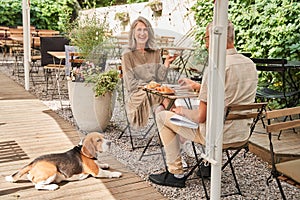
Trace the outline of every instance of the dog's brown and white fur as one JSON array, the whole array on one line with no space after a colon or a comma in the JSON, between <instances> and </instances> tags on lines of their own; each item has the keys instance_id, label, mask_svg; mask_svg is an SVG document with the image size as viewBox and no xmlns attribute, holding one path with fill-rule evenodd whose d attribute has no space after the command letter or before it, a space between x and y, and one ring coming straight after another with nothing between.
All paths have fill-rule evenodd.
<instances>
[{"instance_id":1,"label":"dog's brown and white fur","mask_svg":"<svg viewBox=\"0 0 300 200\"><path fill-rule=\"evenodd\" d=\"M108 150L110 146L110 141L104 139L103 135L96 132L94 132L87 135L83 141L82 146L77 146L70 150L66 152L57 154L50 154L41 156L37 158L27 165L12 175L10 176L6 176L6 181L15 182L19 179L25 174L27 174L28 179L34 184L36 189L41 190L56 190L59 186L54 183L58 183L64 180L82 180L86 178L90 175L94 177L104 177L111 178L115 177L117 178L123 175L119 172L111 172L107 170L103 170L109 168L108 164L99 164L96 158L98 152L104 152Z\"/></svg>"}]
</instances>

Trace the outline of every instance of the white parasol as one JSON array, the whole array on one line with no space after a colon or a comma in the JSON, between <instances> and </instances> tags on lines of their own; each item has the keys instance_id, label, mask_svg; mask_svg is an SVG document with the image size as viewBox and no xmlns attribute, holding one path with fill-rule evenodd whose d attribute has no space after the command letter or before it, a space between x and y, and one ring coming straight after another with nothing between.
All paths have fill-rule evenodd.
<instances>
[{"instance_id":1,"label":"white parasol","mask_svg":"<svg viewBox=\"0 0 300 200\"><path fill-rule=\"evenodd\" d=\"M23 0L22 3L23 22L23 40L24 58L24 65L25 83L25 90L29 90L29 68L31 60L30 47L30 0Z\"/></svg>"},{"instance_id":2,"label":"white parasol","mask_svg":"<svg viewBox=\"0 0 300 200\"><path fill-rule=\"evenodd\" d=\"M212 164L211 177L211 188L210 197L212 200L216 199L220 199L221 193L221 178L222 156L223 127L224 111L224 93L226 56L227 33L228 15L228 0L215 0L213 23L210 34L209 60L208 75L208 104L206 134L206 151L205 155L202 155L206 160Z\"/></svg>"}]
</instances>

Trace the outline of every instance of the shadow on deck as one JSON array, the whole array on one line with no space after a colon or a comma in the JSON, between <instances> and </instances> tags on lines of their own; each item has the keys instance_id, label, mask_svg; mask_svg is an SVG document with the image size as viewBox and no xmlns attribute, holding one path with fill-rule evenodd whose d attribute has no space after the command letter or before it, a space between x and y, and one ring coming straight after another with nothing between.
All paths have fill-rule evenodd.
<instances>
[{"instance_id":1,"label":"shadow on deck","mask_svg":"<svg viewBox=\"0 0 300 200\"><path fill-rule=\"evenodd\" d=\"M50 110L40 101L16 83L4 75L0 73L0 172L0 199L103 199L107 200L114 199L166 199L152 187L128 169L114 158L108 154L103 154L104 162L109 163L111 170L123 172L123 176L118 179L98 179L90 177L82 181L64 182L60 184L60 188L55 191L37 191L32 184L24 177L16 183L6 183L4 177L13 173L39 155L50 153L63 152L70 149L80 141L80 133L70 124L58 116L55 112Z\"/></svg>"}]
</instances>

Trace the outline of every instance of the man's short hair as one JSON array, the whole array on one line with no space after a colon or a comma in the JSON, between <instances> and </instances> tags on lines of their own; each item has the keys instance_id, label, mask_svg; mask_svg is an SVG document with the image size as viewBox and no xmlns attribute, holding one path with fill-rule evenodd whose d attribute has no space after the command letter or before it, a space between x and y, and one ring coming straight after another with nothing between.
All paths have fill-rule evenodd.
<instances>
[{"instance_id":1,"label":"man's short hair","mask_svg":"<svg viewBox=\"0 0 300 200\"><path fill-rule=\"evenodd\" d=\"M227 34L227 43L234 43L235 35L234 31L234 27L233 23L229 20L228 19ZM208 30L208 33L210 33L210 30L212 26L212 22L211 22L207 25L206 30Z\"/></svg>"}]
</instances>

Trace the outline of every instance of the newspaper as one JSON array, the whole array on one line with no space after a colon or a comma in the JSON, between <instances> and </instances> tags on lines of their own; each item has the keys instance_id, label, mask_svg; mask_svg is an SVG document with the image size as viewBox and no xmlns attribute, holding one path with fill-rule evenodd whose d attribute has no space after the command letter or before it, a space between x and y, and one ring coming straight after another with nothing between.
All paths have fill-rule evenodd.
<instances>
[{"instance_id":1,"label":"newspaper","mask_svg":"<svg viewBox=\"0 0 300 200\"><path fill-rule=\"evenodd\" d=\"M185 127L195 129L199 128L198 127L198 123L196 123L187 118L184 117L180 115L174 114L176 115L173 115L170 119L171 122L176 125Z\"/></svg>"}]
</instances>

